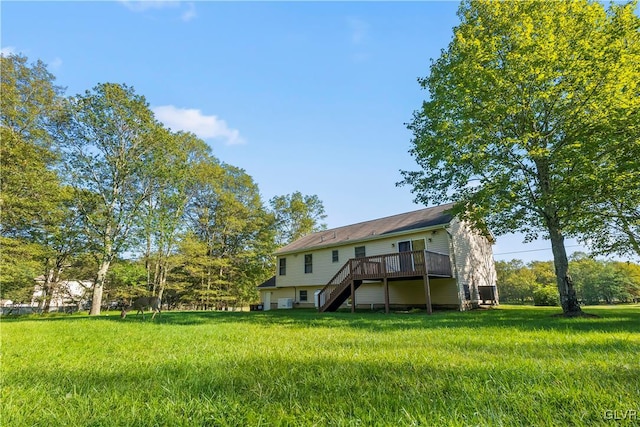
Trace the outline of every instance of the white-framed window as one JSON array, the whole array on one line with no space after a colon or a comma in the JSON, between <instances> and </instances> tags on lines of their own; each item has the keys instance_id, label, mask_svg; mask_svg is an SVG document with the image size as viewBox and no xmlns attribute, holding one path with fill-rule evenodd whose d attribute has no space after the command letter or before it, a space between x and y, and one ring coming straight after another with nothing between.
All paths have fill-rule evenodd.
<instances>
[{"instance_id":1,"label":"white-framed window","mask_svg":"<svg viewBox=\"0 0 640 427\"><path fill-rule=\"evenodd\" d=\"M309 274L313 272L313 267L312 254L305 254L304 257L304 272L305 274Z\"/></svg>"}]
</instances>

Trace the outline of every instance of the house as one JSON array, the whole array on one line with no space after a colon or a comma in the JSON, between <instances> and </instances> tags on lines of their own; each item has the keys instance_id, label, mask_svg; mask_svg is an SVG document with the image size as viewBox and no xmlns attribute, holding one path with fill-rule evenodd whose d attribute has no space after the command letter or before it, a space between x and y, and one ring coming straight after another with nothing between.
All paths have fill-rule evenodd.
<instances>
[{"instance_id":1,"label":"house","mask_svg":"<svg viewBox=\"0 0 640 427\"><path fill-rule=\"evenodd\" d=\"M493 239L479 234L449 213L452 203L314 233L301 238L276 251L276 275L258 287L264 308L316 307L321 311L333 311L341 307L383 309L387 312L392 308L423 307L430 313L433 307L465 310L486 303L497 304L496 274L492 252Z\"/></svg>"},{"instance_id":2,"label":"house","mask_svg":"<svg viewBox=\"0 0 640 427\"><path fill-rule=\"evenodd\" d=\"M52 311L62 311L71 310L72 308L79 309L90 300L90 292L94 283L89 280L63 280L54 287L53 286L49 310ZM45 276L40 276L35 279L35 285L31 303L31 306L35 308L42 308L44 302L45 292L44 288Z\"/></svg>"}]
</instances>

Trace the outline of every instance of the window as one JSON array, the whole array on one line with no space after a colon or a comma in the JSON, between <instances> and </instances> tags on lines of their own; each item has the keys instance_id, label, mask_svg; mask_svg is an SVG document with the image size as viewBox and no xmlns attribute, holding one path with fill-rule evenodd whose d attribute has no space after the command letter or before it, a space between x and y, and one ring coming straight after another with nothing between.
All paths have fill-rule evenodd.
<instances>
[{"instance_id":1,"label":"window","mask_svg":"<svg viewBox=\"0 0 640 427\"><path fill-rule=\"evenodd\" d=\"M471 299L471 295L469 285L464 285L463 287L465 298L465 300L470 301Z\"/></svg>"},{"instance_id":2,"label":"window","mask_svg":"<svg viewBox=\"0 0 640 427\"><path fill-rule=\"evenodd\" d=\"M305 274L312 273L312 254L306 254L304 257L304 270Z\"/></svg>"},{"instance_id":3,"label":"window","mask_svg":"<svg viewBox=\"0 0 640 427\"><path fill-rule=\"evenodd\" d=\"M286 275L286 258L280 258L279 261L279 275L282 276Z\"/></svg>"},{"instance_id":4,"label":"window","mask_svg":"<svg viewBox=\"0 0 640 427\"><path fill-rule=\"evenodd\" d=\"M355 247L355 258L361 258L366 257L366 253L365 246L358 246L360 247Z\"/></svg>"},{"instance_id":5,"label":"window","mask_svg":"<svg viewBox=\"0 0 640 427\"><path fill-rule=\"evenodd\" d=\"M333 250L332 253L332 262L337 263L335 262L339 262L339 259L338 250Z\"/></svg>"},{"instance_id":6,"label":"window","mask_svg":"<svg viewBox=\"0 0 640 427\"><path fill-rule=\"evenodd\" d=\"M422 250L426 250L424 239L419 239L415 240L411 240L403 241L398 242L398 252L406 252Z\"/></svg>"},{"instance_id":7,"label":"window","mask_svg":"<svg viewBox=\"0 0 640 427\"><path fill-rule=\"evenodd\" d=\"M299 293L299 301L302 302L306 302L308 299L307 294L307 290L300 290Z\"/></svg>"}]
</instances>

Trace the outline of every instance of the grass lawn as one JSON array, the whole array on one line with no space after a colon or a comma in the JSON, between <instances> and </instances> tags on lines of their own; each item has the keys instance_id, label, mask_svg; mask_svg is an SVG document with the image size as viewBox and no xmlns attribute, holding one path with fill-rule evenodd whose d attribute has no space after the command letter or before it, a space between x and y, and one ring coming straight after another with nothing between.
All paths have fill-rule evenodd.
<instances>
[{"instance_id":1,"label":"grass lawn","mask_svg":"<svg viewBox=\"0 0 640 427\"><path fill-rule=\"evenodd\" d=\"M640 425L640 305L586 308L600 318L553 318L558 309L508 306L486 311L400 314L358 313L319 314L309 310L258 312L166 312L153 322L131 315L121 321L116 313L95 317L80 315L2 319L0 324L1 348L1 391L0 426L157 426L386 425L485 425L489 426Z\"/></svg>"}]
</instances>

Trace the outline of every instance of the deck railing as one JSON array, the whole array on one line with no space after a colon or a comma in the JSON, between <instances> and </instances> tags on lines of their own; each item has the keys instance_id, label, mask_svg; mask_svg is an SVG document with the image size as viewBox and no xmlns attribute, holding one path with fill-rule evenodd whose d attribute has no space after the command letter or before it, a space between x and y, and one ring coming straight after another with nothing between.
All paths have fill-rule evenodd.
<instances>
[{"instance_id":1,"label":"deck railing","mask_svg":"<svg viewBox=\"0 0 640 427\"><path fill-rule=\"evenodd\" d=\"M381 280L385 278L392 278L415 277L427 275L433 277L452 277L451 265L449 255L420 250L416 251L394 253L349 259L345 264L319 293L319 307L321 311L346 290L352 281L369 280Z\"/></svg>"},{"instance_id":2,"label":"deck railing","mask_svg":"<svg viewBox=\"0 0 640 427\"><path fill-rule=\"evenodd\" d=\"M327 302L331 300L331 296L339 287L341 289L350 282L350 273L351 267L350 262L347 262L332 278L328 283L321 291L319 295L319 307L323 307Z\"/></svg>"}]
</instances>

